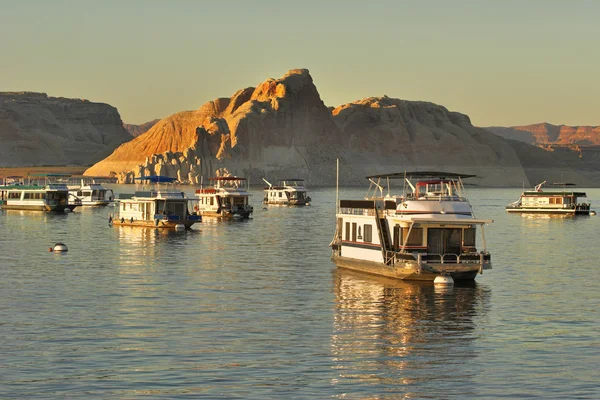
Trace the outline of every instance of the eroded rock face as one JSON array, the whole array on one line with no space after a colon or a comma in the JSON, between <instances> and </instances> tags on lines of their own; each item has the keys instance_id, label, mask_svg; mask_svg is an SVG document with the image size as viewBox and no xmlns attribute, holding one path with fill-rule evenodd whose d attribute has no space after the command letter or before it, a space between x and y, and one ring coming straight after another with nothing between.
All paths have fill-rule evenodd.
<instances>
[{"instance_id":1,"label":"eroded rock face","mask_svg":"<svg viewBox=\"0 0 600 400\"><path fill-rule=\"evenodd\" d=\"M340 183L364 185L366 175L419 169L478 174L473 183L495 186L513 186L530 185L527 169L539 168L536 162L524 169L521 159L527 152L527 147L516 149L512 143L484 129L473 126L466 115L450 111L436 104L395 99L385 96L364 99L329 109L322 101L307 69L290 70L281 79L268 79L257 86L239 90L230 98L219 98L202 105L198 110L181 112L161 120L148 131L130 142L122 145L107 158L85 172L89 175L115 175L123 182L129 182L135 177L152 174L164 174L195 184L199 176L211 177L220 169L226 168L230 174L246 177L257 183L263 177L272 180L293 177L305 178L309 186L335 184L336 159L340 159L341 167ZM546 168L555 155L535 158ZM561 168L571 168L563 162Z\"/></svg>"},{"instance_id":2,"label":"eroded rock face","mask_svg":"<svg viewBox=\"0 0 600 400\"><path fill-rule=\"evenodd\" d=\"M131 139L123 125L117 109L104 103L96 103L85 100L50 97L43 93L21 92L0 92L0 138L2 145L0 149L0 166L69 165L90 165L106 157L119 145Z\"/></svg>"}]
</instances>

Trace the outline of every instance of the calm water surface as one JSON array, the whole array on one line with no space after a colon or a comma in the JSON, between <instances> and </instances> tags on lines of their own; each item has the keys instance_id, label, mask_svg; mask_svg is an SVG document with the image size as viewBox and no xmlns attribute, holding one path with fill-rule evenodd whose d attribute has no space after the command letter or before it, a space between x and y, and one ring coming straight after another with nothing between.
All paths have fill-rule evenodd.
<instances>
[{"instance_id":1,"label":"calm water surface","mask_svg":"<svg viewBox=\"0 0 600 400\"><path fill-rule=\"evenodd\" d=\"M262 191L252 190L255 215L250 221L217 222L208 220L186 232L164 232L145 228L109 227L106 220L112 208L80 209L65 215L0 210L0 398L268 398L338 398L359 399L448 398L600 398L600 289L599 216L572 218L525 217L505 214L504 206L519 196L520 189L470 189L468 193L478 217L496 220L486 230L487 245L493 256L493 269L477 277L476 283L443 291L430 285L380 279L336 269L329 259L334 223L335 190L311 189L312 207L292 208L261 205ZM49 253L47 248L60 240L70 247L67 254ZM600 212L600 189L586 190L594 208ZM348 188L340 197L361 198L366 191ZM116 192L132 192L134 187L114 186Z\"/></svg>"}]
</instances>

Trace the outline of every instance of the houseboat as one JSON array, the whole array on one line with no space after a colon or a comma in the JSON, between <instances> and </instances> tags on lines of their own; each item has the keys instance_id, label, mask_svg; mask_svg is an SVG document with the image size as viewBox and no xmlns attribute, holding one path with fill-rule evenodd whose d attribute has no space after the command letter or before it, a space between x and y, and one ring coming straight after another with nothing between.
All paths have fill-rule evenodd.
<instances>
[{"instance_id":1,"label":"houseboat","mask_svg":"<svg viewBox=\"0 0 600 400\"><path fill-rule=\"evenodd\" d=\"M133 194L120 194L116 202L115 214L109 216L109 223L115 225L141 227L182 229L189 229L193 224L201 222L202 216L191 214L188 207L189 199L184 192L166 188L159 188L148 191L138 191ZM137 178L135 180L144 180L155 183L162 182L171 182L176 179L158 176L151 177Z\"/></svg>"},{"instance_id":2,"label":"houseboat","mask_svg":"<svg viewBox=\"0 0 600 400\"><path fill-rule=\"evenodd\" d=\"M472 280L485 269L491 269L491 256L485 249L484 225L494 221L476 218L469 202L465 196L462 180L475 175L422 171L369 176L370 187L365 198L361 200L336 200L338 204L336 230L332 243L332 260L340 267L397 279L434 281L439 275L443 279ZM402 194L396 195L391 193L390 182L399 179L403 180ZM480 228L483 251L477 251L476 229Z\"/></svg>"},{"instance_id":3,"label":"houseboat","mask_svg":"<svg viewBox=\"0 0 600 400\"><path fill-rule=\"evenodd\" d=\"M226 218L239 218L243 219L250 218L254 208L249 203L249 196L247 180L243 178L232 176L234 177L219 177L209 178L209 182L213 184L209 187L202 187L194 192L197 199L192 201L194 213L207 217Z\"/></svg>"},{"instance_id":4,"label":"houseboat","mask_svg":"<svg viewBox=\"0 0 600 400\"><path fill-rule=\"evenodd\" d=\"M573 184L554 184L557 186L564 186L560 190L542 190L542 186L547 182L545 181L535 186L533 191L524 191L518 200L509 204L506 208L507 212L512 213L536 213L549 214L572 215L590 215L590 203L580 202L579 199L587 196L585 192L566 191L565 186L573 186Z\"/></svg>"},{"instance_id":5,"label":"houseboat","mask_svg":"<svg viewBox=\"0 0 600 400\"><path fill-rule=\"evenodd\" d=\"M80 200L82 206L106 206L110 204L114 201L114 194L112 190L106 188L94 178L81 178L80 182L74 183L74 182L68 185L69 191L69 203L75 203Z\"/></svg>"},{"instance_id":6,"label":"houseboat","mask_svg":"<svg viewBox=\"0 0 600 400\"><path fill-rule=\"evenodd\" d=\"M263 179L267 184L269 186L264 188L264 197L263 204L288 205L310 205L311 199L307 194L303 179L284 179L278 181L277 185L273 185L265 179Z\"/></svg>"},{"instance_id":7,"label":"houseboat","mask_svg":"<svg viewBox=\"0 0 600 400\"><path fill-rule=\"evenodd\" d=\"M7 210L53 211L58 212L71 211L80 204L76 202L68 203L69 193L66 184L51 183L47 183L40 185L30 183L20 182L11 182L14 184L4 185L0 186L0 208Z\"/></svg>"}]
</instances>

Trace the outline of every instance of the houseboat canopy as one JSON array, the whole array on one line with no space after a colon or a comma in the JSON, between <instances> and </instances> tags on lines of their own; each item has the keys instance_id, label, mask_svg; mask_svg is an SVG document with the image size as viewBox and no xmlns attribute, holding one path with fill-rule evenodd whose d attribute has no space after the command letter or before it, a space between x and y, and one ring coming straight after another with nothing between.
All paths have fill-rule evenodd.
<instances>
[{"instance_id":1,"label":"houseboat canopy","mask_svg":"<svg viewBox=\"0 0 600 400\"><path fill-rule=\"evenodd\" d=\"M444 179L448 178L453 179L462 179L467 178L476 177L476 175L463 174L457 173L442 172L428 171L414 171L408 172L393 173L374 175L365 177L368 179L377 179L381 178L390 179L418 178L435 178Z\"/></svg>"}]
</instances>

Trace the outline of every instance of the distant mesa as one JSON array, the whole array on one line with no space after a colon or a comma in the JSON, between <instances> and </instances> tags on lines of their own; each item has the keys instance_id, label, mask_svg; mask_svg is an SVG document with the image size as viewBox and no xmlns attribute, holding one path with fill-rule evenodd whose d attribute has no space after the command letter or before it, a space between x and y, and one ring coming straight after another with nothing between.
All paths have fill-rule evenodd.
<instances>
[{"instance_id":1,"label":"distant mesa","mask_svg":"<svg viewBox=\"0 0 600 400\"><path fill-rule=\"evenodd\" d=\"M139 125L131 124L123 124L125 128L130 134L131 136L136 137L146 132L156 124L161 119L155 119L153 120Z\"/></svg>"},{"instance_id":2,"label":"distant mesa","mask_svg":"<svg viewBox=\"0 0 600 400\"><path fill-rule=\"evenodd\" d=\"M524 142L533 145L542 147L550 145L561 146L581 145L586 146L596 146L600 145L600 126L581 126L553 125L547 122L523 126L501 127L488 127L487 129L496 134L505 138Z\"/></svg>"},{"instance_id":3,"label":"distant mesa","mask_svg":"<svg viewBox=\"0 0 600 400\"><path fill-rule=\"evenodd\" d=\"M8 167L46 165L90 165L106 157L119 145L132 138L125 129L117 109L109 105L81 99L70 99L59 97L49 97L46 93L23 92L0 92L0 138L2 145L0 149L0 166Z\"/></svg>"}]
</instances>

